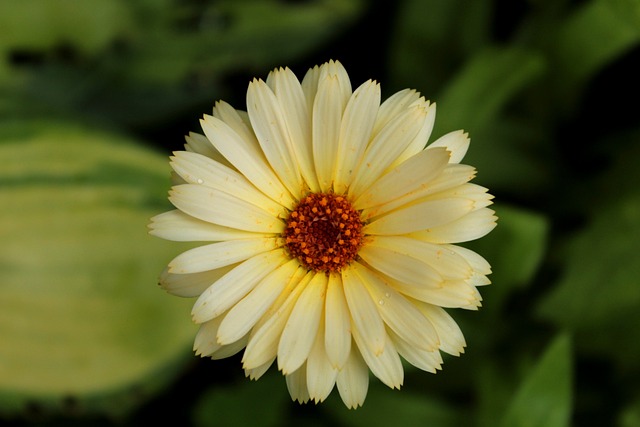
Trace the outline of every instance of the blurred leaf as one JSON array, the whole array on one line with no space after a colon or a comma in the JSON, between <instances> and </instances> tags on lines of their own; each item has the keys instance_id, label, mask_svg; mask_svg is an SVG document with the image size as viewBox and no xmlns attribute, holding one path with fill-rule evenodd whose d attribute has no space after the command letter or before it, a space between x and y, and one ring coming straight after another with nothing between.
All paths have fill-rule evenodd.
<instances>
[{"instance_id":1,"label":"blurred leaf","mask_svg":"<svg viewBox=\"0 0 640 427\"><path fill-rule=\"evenodd\" d=\"M580 6L559 28L559 32L552 42L554 92L558 103L570 108L577 102L582 88L599 70L638 44L640 40L640 0L593 0Z\"/></svg>"},{"instance_id":2,"label":"blurred leaf","mask_svg":"<svg viewBox=\"0 0 640 427\"><path fill-rule=\"evenodd\" d=\"M580 348L611 357L627 366L636 366L640 355L640 340L637 333L640 329L640 287L637 282L640 275L640 253L637 246L640 241L640 193L636 192L598 207L589 225L572 240L566 256L566 267L561 280L548 297L543 300L538 311L542 317L553 322L560 327L569 329L575 332L576 341ZM624 351L620 347L621 342L625 343Z\"/></svg>"},{"instance_id":3,"label":"blurred leaf","mask_svg":"<svg viewBox=\"0 0 640 427\"><path fill-rule=\"evenodd\" d=\"M495 314L499 313L503 303L508 295L513 292L515 288L527 286L536 273L545 253L547 242L548 223L545 217L537 213L520 208L502 204L495 204L494 208L498 217L498 225L490 234L478 240L465 245L481 254L491 263L493 273L490 277L492 284L481 290L487 303L483 310L488 310Z\"/></svg>"},{"instance_id":4,"label":"blurred leaf","mask_svg":"<svg viewBox=\"0 0 640 427\"><path fill-rule=\"evenodd\" d=\"M392 67L390 69L392 83L398 87L410 87L422 91L428 97L432 97L447 80L460 61L487 42L491 29L491 14L494 2L485 0L472 2L456 0L403 0L400 4L391 41L392 47L390 51Z\"/></svg>"},{"instance_id":5,"label":"blurred leaf","mask_svg":"<svg viewBox=\"0 0 640 427\"><path fill-rule=\"evenodd\" d=\"M502 418L500 425L504 427L569 427L572 404L572 369L570 339L565 335L559 335L549 346L536 365L525 379L514 396L507 411Z\"/></svg>"},{"instance_id":6,"label":"blurred leaf","mask_svg":"<svg viewBox=\"0 0 640 427\"><path fill-rule=\"evenodd\" d=\"M491 124L496 118L505 104L514 98L519 92L542 74L545 69L545 61L539 54L516 47L485 49L472 56L463 67L438 96L436 100L438 107L438 120L434 134L439 135L457 129L465 129L473 134Z\"/></svg>"},{"instance_id":7,"label":"blurred leaf","mask_svg":"<svg viewBox=\"0 0 640 427\"><path fill-rule=\"evenodd\" d=\"M415 394L408 390L400 391L387 389L378 383L370 384L369 392L363 406L355 410L349 410L342 403L337 393L322 407L339 423L335 423L347 427L371 427L396 425L404 426L456 427L463 424L466 417L460 410L444 400L422 395Z\"/></svg>"},{"instance_id":8,"label":"blurred leaf","mask_svg":"<svg viewBox=\"0 0 640 427\"><path fill-rule=\"evenodd\" d=\"M106 412L115 415L125 412L175 376L188 357L194 330L188 316L190 301L169 297L156 286L158 274L182 246L150 237L145 229L150 217L167 209L168 163L162 156L135 146L121 137L62 122L24 121L1 124L0 129L0 157L4 166L0 172L0 238L4 243L0 249L0 266L3 276L0 292L0 333L3 349L0 355L0 411L5 414L24 412L27 404L34 402L46 410L63 411L67 402L73 402L73 409L83 412Z\"/></svg>"},{"instance_id":9,"label":"blurred leaf","mask_svg":"<svg viewBox=\"0 0 640 427\"><path fill-rule=\"evenodd\" d=\"M26 48L27 64L3 63L7 78L4 82L0 71L0 91L10 89L18 92L14 101L0 107L11 111L11 107L20 112L29 111L29 105L48 106L49 111L70 111L140 126L178 114L227 94L219 92L229 83L225 80L235 72L261 70L277 65L282 65L335 35L358 15L362 8L363 0L322 0L311 2L292 3L273 0L218 1L181 3L162 1L115 2L113 8L122 11L122 20L115 12L104 15L118 24L104 24L88 18L89 24L103 29L105 35L86 49L82 48L77 40L85 38L82 25L76 34L75 27L49 8L64 14L67 7L84 5L69 15L100 13L100 5L69 0L45 0L52 5L32 17L28 3L15 0L6 21L10 21L9 36L0 46L4 58L11 59ZM46 32L47 44L29 40L23 43L22 34L38 22L37 17L51 20L45 28L63 26L65 31L60 35L53 30ZM58 53L62 44L65 54ZM18 24L22 30L13 29Z\"/></svg>"},{"instance_id":10,"label":"blurred leaf","mask_svg":"<svg viewBox=\"0 0 640 427\"><path fill-rule=\"evenodd\" d=\"M636 427L640 426L640 397L636 397L628 406L623 409L619 416L617 426L620 427Z\"/></svg>"},{"instance_id":11,"label":"blurred leaf","mask_svg":"<svg viewBox=\"0 0 640 427\"><path fill-rule=\"evenodd\" d=\"M235 385L222 388L216 387L209 390L202 395L194 407L193 422L196 427L223 426L228 427L241 426L264 427L281 426L287 410L290 399L286 389L285 378L278 372L271 370L257 381L244 380Z\"/></svg>"}]
</instances>

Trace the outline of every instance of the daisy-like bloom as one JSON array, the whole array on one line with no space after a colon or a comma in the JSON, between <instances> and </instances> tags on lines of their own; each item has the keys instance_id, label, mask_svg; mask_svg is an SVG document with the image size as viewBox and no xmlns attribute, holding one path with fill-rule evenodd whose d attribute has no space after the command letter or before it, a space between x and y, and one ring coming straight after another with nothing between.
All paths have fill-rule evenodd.
<instances>
[{"instance_id":1,"label":"daisy-like bloom","mask_svg":"<svg viewBox=\"0 0 640 427\"><path fill-rule=\"evenodd\" d=\"M185 297L197 297L191 314L199 326L193 349L202 357L225 358L244 350L242 361L246 376L257 380L275 363L283 374L293 400L322 402L336 385L343 401L349 409L363 405L367 392L370 372L390 388L401 388L404 374L401 359L432 374L442 366L441 352L459 356L466 344L458 325L443 308L477 309L482 302L477 287L488 284L489 264L479 255L455 244L485 236L497 224L493 211L487 208L492 198L483 187L470 183L476 169L460 163L469 145L468 134L458 131L448 133L426 147L435 119L435 106L414 90L402 90L381 103L380 85L371 79L354 90L341 63L331 61L308 71L301 83L288 68L273 70L265 81L254 79L247 90L247 113L220 101L200 122L205 135L190 133L184 150L173 153L174 182L169 198L176 209L152 218L150 233L169 240L208 242L175 257L161 275L160 284L170 293Z\"/></svg>"}]
</instances>

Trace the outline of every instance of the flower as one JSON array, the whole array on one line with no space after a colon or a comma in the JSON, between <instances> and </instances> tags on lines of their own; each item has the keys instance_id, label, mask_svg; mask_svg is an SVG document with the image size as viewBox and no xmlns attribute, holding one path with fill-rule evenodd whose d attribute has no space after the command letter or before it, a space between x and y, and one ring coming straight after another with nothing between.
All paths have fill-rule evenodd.
<instances>
[{"instance_id":1,"label":"flower","mask_svg":"<svg viewBox=\"0 0 640 427\"><path fill-rule=\"evenodd\" d=\"M414 90L402 90L380 104L380 85L371 79L353 91L346 71L337 60L309 70L301 83L288 68L273 70L265 81L254 79L247 90L247 112L236 110L225 102L216 102L213 113L200 120L204 134L191 133L186 139L185 151L174 152L171 163L175 176L169 199L177 209L152 217L151 234L170 240L213 242L187 251L172 260L159 281L168 292L183 297L197 297L192 312L193 321L200 325L193 346L197 354L219 360L244 350L242 361L246 376L258 380L276 360L293 400L322 402L336 385L343 401L349 409L363 405L367 392L370 372L390 388L401 388L404 374L401 357L414 366L433 373L442 366L441 352L459 356L466 344L458 325L443 308L477 309L482 303L477 287L488 284L489 264L478 254L456 244L484 236L496 226L494 212L487 208L492 198L483 187L470 183L476 169L459 163L468 149L469 137L461 131L448 133L426 147L433 126L436 107Z\"/></svg>"}]
</instances>

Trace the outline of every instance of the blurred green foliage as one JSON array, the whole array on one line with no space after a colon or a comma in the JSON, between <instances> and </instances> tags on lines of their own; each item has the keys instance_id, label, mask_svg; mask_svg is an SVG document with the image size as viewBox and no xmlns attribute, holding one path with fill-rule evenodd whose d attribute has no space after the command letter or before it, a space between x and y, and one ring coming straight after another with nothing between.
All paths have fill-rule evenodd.
<instances>
[{"instance_id":1,"label":"blurred green foliage","mask_svg":"<svg viewBox=\"0 0 640 427\"><path fill-rule=\"evenodd\" d=\"M116 416L121 426L170 421L199 427L221 425L329 425L346 426L411 425L484 427L597 425L640 426L640 169L640 124L622 100L637 100L639 67L624 71L637 60L640 38L640 0L526 1L405 0L394 2L351 0L133 0L3 0L0 6L0 236L4 244L0 250L0 417L19 426L28 422L35 406L49 424L108 424ZM168 161L151 149L178 149L181 141L156 139L165 130L185 134L184 116L195 121L216 98L242 101L249 77L265 77L271 67L290 65L298 74L331 58L342 61L353 76L388 77L380 82L386 94L412 86L439 105L434 136L463 127L473 140L465 162L478 168L477 182L495 193L499 225L489 236L467 245L491 261L493 284L481 289L484 306L479 312L452 312L467 337L467 355L448 359L436 377L408 367L403 392L389 390L373 380L363 409L347 411L335 394L320 406L290 403L282 375L271 371L256 383L243 378L238 360L192 362L189 352L194 331L188 317L190 301L168 297L154 285L158 273L181 246L146 236L147 218L167 209Z\"/></svg>"}]
</instances>

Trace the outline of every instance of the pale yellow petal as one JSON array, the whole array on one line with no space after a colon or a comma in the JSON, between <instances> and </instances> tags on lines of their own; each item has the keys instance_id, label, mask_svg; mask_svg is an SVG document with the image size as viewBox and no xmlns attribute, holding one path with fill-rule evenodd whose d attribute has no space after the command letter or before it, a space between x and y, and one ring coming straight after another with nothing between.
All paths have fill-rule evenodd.
<instances>
[{"instance_id":1,"label":"pale yellow petal","mask_svg":"<svg viewBox=\"0 0 640 427\"><path fill-rule=\"evenodd\" d=\"M439 147L445 147L451 154L450 163L459 163L464 157L470 145L470 140L468 134L461 130L457 130L446 134L427 146L431 149Z\"/></svg>"},{"instance_id":2,"label":"pale yellow petal","mask_svg":"<svg viewBox=\"0 0 640 427\"><path fill-rule=\"evenodd\" d=\"M239 301L249 292L267 275L287 261L288 257L283 250L276 250L255 256L240 264L225 274L204 291L196 301L192 309L192 318L194 322L201 323L221 315Z\"/></svg>"},{"instance_id":3,"label":"pale yellow petal","mask_svg":"<svg viewBox=\"0 0 640 427\"><path fill-rule=\"evenodd\" d=\"M437 349L438 345L438 337L435 330L427 318L409 301L403 296L391 287L386 284L381 278L374 273L362 269L359 273L366 277L366 286L374 301L378 302L378 309L383 320L388 326L392 330L403 339L413 346L429 351Z\"/></svg>"},{"instance_id":4,"label":"pale yellow petal","mask_svg":"<svg viewBox=\"0 0 640 427\"><path fill-rule=\"evenodd\" d=\"M350 184L353 173L358 163L362 157L370 139L380 103L380 85L374 81L369 80L356 89L349 100L343 115L340 130L338 147L334 156L333 188L336 193L345 193Z\"/></svg>"},{"instance_id":5,"label":"pale yellow petal","mask_svg":"<svg viewBox=\"0 0 640 427\"><path fill-rule=\"evenodd\" d=\"M216 189L194 184L186 184L173 187L168 198L177 208L186 213L201 220L232 228L262 233L281 233L284 229L284 222L278 217L256 205L241 199L231 194Z\"/></svg>"},{"instance_id":6,"label":"pale yellow petal","mask_svg":"<svg viewBox=\"0 0 640 427\"><path fill-rule=\"evenodd\" d=\"M378 179L353 202L354 208L361 210L386 203L402 197L408 197L413 193L419 192L431 183L444 169L447 165L449 160L449 154L444 148L424 150L399 165Z\"/></svg>"},{"instance_id":7,"label":"pale yellow petal","mask_svg":"<svg viewBox=\"0 0 640 427\"><path fill-rule=\"evenodd\" d=\"M408 144L406 149L402 152L390 166L392 168L400 164L406 160L423 151L431 135L434 125L436 114L436 103L431 104L426 100L426 115L423 120L421 127L412 141Z\"/></svg>"},{"instance_id":8,"label":"pale yellow petal","mask_svg":"<svg viewBox=\"0 0 640 427\"><path fill-rule=\"evenodd\" d=\"M353 349L349 354L344 366L337 375L336 383L341 398L345 405L351 410L363 405L367 394L369 382L369 371L367 366L363 360L355 345L351 345Z\"/></svg>"},{"instance_id":9,"label":"pale yellow petal","mask_svg":"<svg viewBox=\"0 0 640 427\"><path fill-rule=\"evenodd\" d=\"M283 331L288 319L301 293L314 275L314 273L307 273L305 276L302 269L298 269L303 273L304 277L299 277L297 282L295 277L290 283L296 283L289 291L285 290L272 306L257 323L252 330L242 361L244 369L251 369L256 368L268 361L276 358L278 350L278 344Z\"/></svg>"},{"instance_id":10,"label":"pale yellow petal","mask_svg":"<svg viewBox=\"0 0 640 427\"><path fill-rule=\"evenodd\" d=\"M257 380L263 376L273 364L275 360L275 355L273 358L259 366L254 368L244 368L245 376L253 380Z\"/></svg>"},{"instance_id":11,"label":"pale yellow petal","mask_svg":"<svg viewBox=\"0 0 640 427\"><path fill-rule=\"evenodd\" d=\"M173 274L168 272L168 267L164 269L159 278L159 285L168 292L173 295L184 297L196 297L200 295L210 286L236 266L238 264L231 264L231 265L213 270L210 270L197 273L185 274Z\"/></svg>"},{"instance_id":12,"label":"pale yellow petal","mask_svg":"<svg viewBox=\"0 0 640 427\"><path fill-rule=\"evenodd\" d=\"M173 259L168 265L170 273L179 274L195 273L212 270L245 260L261 253L268 252L281 246L281 242L279 238L267 237L261 237L253 239L244 239L224 241L197 247L184 252Z\"/></svg>"},{"instance_id":13,"label":"pale yellow petal","mask_svg":"<svg viewBox=\"0 0 640 427\"><path fill-rule=\"evenodd\" d=\"M247 110L253 128L261 148L271 167L291 194L295 197L300 195L304 189L302 183L300 172L293 149L294 141L291 140L281 106L273 92L264 81L255 79L250 83L247 93Z\"/></svg>"},{"instance_id":14,"label":"pale yellow petal","mask_svg":"<svg viewBox=\"0 0 640 427\"><path fill-rule=\"evenodd\" d=\"M248 140L237 133L226 123L216 117L205 115L200 122L205 135L224 156L257 188L265 194L283 206L291 209L295 205L292 196L268 164L263 152L253 142Z\"/></svg>"},{"instance_id":15,"label":"pale yellow petal","mask_svg":"<svg viewBox=\"0 0 640 427\"><path fill-rule=\"evenodd\" d=\"M198 219L176 209L154 216L149 224L150 234L164 239L175 241L217 241L243 239L260 237L261 234L222 226Z\"/></svg>"},{"instance_id":16,"label":"pale yellow petal","mask_svg":"<svg viewBox=\"0 0 640 427\"><path fill-rule=\"evenodd\" d=\"M324 297L326 293L327 277L323 274L315 274L298 299L289 317L282 333L278 347L278 368L286 375L298 369L306 360L318 333L324 306Z\"/></svg>"},{"instance_id":17,"label":"pale yellow petal","mask_svg":"<svg viewBox=\"0 0 640 427\"><path fill-rule=\"evenodd\" d=\"M358 329L363 339L362 343L366 344L370 352L374 354L378 354L382 352L384 348L386 335L383 322L376 306L377 303L373 301L368 292L364 283L364 279L358 273L360 269L367 269L356 262L342 269L342 281L347 304L350 312L352 325L352 334L354 333L354 329Z\"/></svg>"},{"instance_id":18,"label":"pale yellow petal","mask_svg":"<svg viewBox=\"0 0 640 427\"><path fill-rule=\"evenodd\" d=\"M404 377L404 372L401 360L393 344L387 334L384 335L385 344L382 352L376 353L371 351L366 339L361 334L360 329L354 328L353 333L354 340L365 362L373 374L375 376L386 385L391 388L400 388L403 383Z\"/></svg>"},{"instance_id":19,"label":"pale yellow petal","mask_svg":"<svg viewBox=\"0 0 640 427\"><path fill-rule=\"evenodd\" d=\"M338 370L332 365L327 356L324 343L325 329L324 319L321 316L320 322L314 343L307 359L307 385L310 399L318 403L323 401L328 397L334 386L336 381Z\"/></svg>"},{"instance_id":20,"label":"pale yellow petal","mask_svg":"<svg viewBox=\"0 0 640 427\"><path fill-rule=\"evenodd\" d=\"M406 148L416 135L420 128L422 120L427 112L423 108L415 107L407 110L389 123L372 140L366 150L354 174L353 179L348 191L349 196L353 198L367 188L372 185Z\"/></svg>"},{"instance_id":21,"label":"pale yellow petal","mask_svg":"<svg viewBox=\"0 0 640 427\"><path fill-rule=\"evenodd\" d=\"M372 134L376 135L392 120L407 109L411 105L415 104L421 97L420 93L413 89L404 89L394 94L385 100L380 106L379 112L376 120Z\"/></svg>"},{"instance_id":22,"label":"pale yellow petal","mask_svg":"<svg viewBox=\"0 0 640 427\"><path fill-rule=\"evenodd\" d=\"M244 336L236 341L222 346L209 356L214 360L218 360L230 357L240 352L246 346L248 339L248 333Z\"/></svg>"},{"instance_id":23,"label":"pale yellow petal","mask_svg":"<svg viewBox=\"0 0 640 427\"><path fill-rule=\"evenodd\" d=\"M184 145L185 150L191 152L200 154L212 159L228 167L235 169L231 164L213 145L204 135L195 132L191 132L184 137L186 142Z\"/></svg>"},{"instance_id":24,"label":"pale yellow petal","mask_svg":"<svg viewBox=\"0 0 640 427\"><path fill-rule=\"evenodd\" d=\"M270 273L259 282L245 297L232 307L220 326L218 332L218 341L222 344L228 344L238 340L250 331L251 329L271 305L275 301L292 278L296 276L296 270L301 268L296 260L290 260Z\"/></svg>"},{"instance_id":25,"label":"pale yellow petal","mask_svg":"<svg viewBox=\"0 0 640 427\"><path fill-rule=\"evenodd\" d=\"M296 401L300 403L307 403L310 399L306 379L306 362L300 368L293 372L289 374L285 375L286 385L292 400Z\"/></svg>"},{"instance_id":26,"label":"pale yellow petal","mask_svg":"<svg viewBox=\"0 0 640 427\"><path fill-rule=\"evenodd\" d=\"M302 176L311 191L317 192L319 189L313 161L311 131L311 114L308 108L303 90L299 81L289 68L281 68L270 73L267 83L273 91L280 104L287 129L292 142L292 148Z\"/></svg>"},{"instance_id":27,"label":"pale yellow petal","mask_svg":"<svg viewBox=\"0 0 640 427\"><path fill-rule=\"evenodd\" d=\"M450 198L448 199L439 199L423 201L410 206L401 208L380 217L363 227L363 233L375 235L391 235L406 234L428 229L452 222L462 217L473 210L474 206L473 201L469 199L459 198Z\"/></svg>"},{"instance_id":28,"label":"pale yellow petal","mask_svg":"<svg viewBox=\"0 0 640 427\"><path fill-rule=\"evenodd\" d=\"M316 174L322 192L328 192L332 187L333 172L335 165L335 158L338 147L341 122L344 107L337 76L329 75L319 80L318 91L315 98L312 115L312 138L313 156Z\"/></svg>"},{"instance_id":29,"label":"pale yellow petal","mask_svg":"<svg viewBox=\"0 0 640 427\"><path fill-rule=\"evenodd\" d=\"M282 206L265 195L260 191L241 174L224 165L199 154L182 151L177 151L171 158L171 166L188 184L197 184L213 188L232 195L249 203L256 205L275 216L285 216L285 210Z\"/></svg>"},{"instance_id":30,"label":"pale yellow petal","mask_svg":"<svg viewBox=\"0 0 640 427\"><path fill-rule=\"evenodd\" d=\"M422 370L432 373L436 373L436 371L441 369L443 361L440 351L436 349L437 350L428 351L414 346L405 341L392 331L388 331L390 337L401 357L405 359L410 364Z\"/></svg>"},{"instance_id":31,"label":"pale yellow petal","mask_svg":"<svg viewBox=\"0 0 640 427\"><path fill-rule=\"evenodd\" d=\"M341 369L346 362L351 350L351 324L349 310L344 293L342 279L340 275L334 273L329 276L327 290L325 305L325 346L328 359L334 367Z\"/></svg>"},{"instance_id":32,"label":"pale yellow petal","mask_svg":"<svg viewBox=\"0 0 640 427\"><path fill-rule=\"evenodd\" d=\"M203 357L211 355L213 353L221 347L216 338L218 328L224 316L222 315L201 324L200 325L195 337L193 349L196 355Z\"/></svg>"},{"instance_id":33,"label":"pale yellow petal","mask_svg":"<svg viewBox=\"0 0 640 427\"><path fill-rule=\"evenodd\" d=\"M411 233L411 237L427 242L438 243L459 243L474 240L484 236L494 229L497 223L497 218L492 209L483 208L469 213L450 222Z\"/></svg>"},{"instance_id":34,"label":"pale yellow petal","mask_svg":"<svg viewBox=\"0 0 640 427\"><path fill-rule=\"evenodd\" d=\"M416 302L417 306L432 323L436 330L440 339L440 349L445 352L452 355L458 356L465 351L466 343L463 335L458 325L455 321L445 310L440 307L420 302Z\"/></svg>"}]
</instances>

